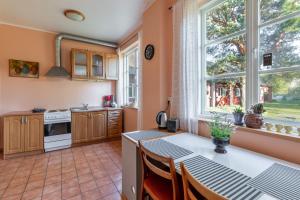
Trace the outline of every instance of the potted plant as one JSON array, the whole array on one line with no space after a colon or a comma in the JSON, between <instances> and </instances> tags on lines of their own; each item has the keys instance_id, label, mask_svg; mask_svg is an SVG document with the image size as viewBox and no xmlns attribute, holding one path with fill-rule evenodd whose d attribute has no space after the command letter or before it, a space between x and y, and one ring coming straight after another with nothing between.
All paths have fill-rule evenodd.
<instances>
[{"instance_id":1,"label":"potted plant","mask_svg":"<svg viewBox=\"0 0 300 200\"><path fill-rule=\"evenodd\" d=\"M214 112L212 121L209 123L210 131L212 138L213 143L216 145L215 152L219 153L223 153L223 154L227 152L225 148L230 142L230 137L234 130L234 126L233 126L231 121L227 119L226 115L225 118L222 118L221 115Z\"/></svg>"},{"instance_id":2,"label":"potted plant","mask_svg":"<svg viewBox=\"0 0 300 200\"><path fill-rule=\"evenodd\" d=\"M236 107L233 112L234 120L234 124L237 125L243 125L243 122L242 122L244 115L244 113L241 107Z\"/></svg>"},{"instance_id":3,"label":"potted plant","mask_svg":"<svg viewBox=\"0 0 300 200\"><path fill-rule=\"evenodd\" d=\"M263 120L263 116L262 115L265 111L263 107L263 104L259 103L252 106L251 107L247 112L247 114L245 116L244 121L247 127L252 128L260 129L263 125L264 124Z\"/></svg>"}]
</instances>

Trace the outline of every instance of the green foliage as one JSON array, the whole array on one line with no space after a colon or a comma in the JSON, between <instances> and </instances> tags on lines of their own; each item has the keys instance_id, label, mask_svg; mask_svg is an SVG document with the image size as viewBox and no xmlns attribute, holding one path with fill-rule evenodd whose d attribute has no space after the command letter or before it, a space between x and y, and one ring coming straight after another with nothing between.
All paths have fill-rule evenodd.
<instances>
[{"instance_id":1,"label":"green foliage","mask_svg":"<svg viewBox=\"0 0 300 200\"><path fill-rule=\"evenodd\" d=\"M222 118L221 114L214 112L210 112L213 114L213 118L211 122L209 123L210 131L211 134L214 138L219 139L226 139L230 138L231 134L233 134L234 128L231 121L227 119L226 115L225 118Z\"/></svg>"},{"instance_id":2,"label":"green foliage","mask_svg":"<svg viewBox=\"0 0 300 200\"><path fill-rule=\"evenodd\" d=\"M257 103L259 104L252 105L250 109L254 114L261 114L265 112L264 107L265 106L261 103Z\"/></svg>"},{"instance_id":3,"label":"green foliage","mask_svg":"<svg viewBox=\"0 0 300 200\"><path fill-rule=\"evenodd\" d=\"M233 111L233 113L243 113L243 111L241 107L239 106L237 107L235 107Z\"/></svg>"}]
</instances>

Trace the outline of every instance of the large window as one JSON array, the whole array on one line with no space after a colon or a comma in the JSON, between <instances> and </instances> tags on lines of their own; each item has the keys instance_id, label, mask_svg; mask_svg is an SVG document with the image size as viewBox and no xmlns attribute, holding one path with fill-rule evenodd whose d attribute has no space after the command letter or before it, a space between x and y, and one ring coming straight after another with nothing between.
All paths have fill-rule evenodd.
<instances>
[{"instance_id":1,"label":"large window","mask_svg":"<svg viewBox=\"0 0 300 200\"><path fill-rule=\"evenodd\" d=\"M128 51L124 54L124 87L125 91L124 92L126 104L130 106L137 106L138 98L138 86L139 88L138 81L138 71L139 73L138 66L138 47L134 47Z\"/></svg>"},{"instance_id":2,"label":"large window","mask_svg":"<svg viewBox=\"0 0 300 200\"><path fill-rule=\"evenodd\" d=\"M204 6L201 10L201 55L202 79L204 103L202 109L203 113L208 111L231 112L234 107L241 106L246 110L251 105L260 102L264 103L267 111L264 115L272 119L277 119L295 122L300 122L300 0L216 0ZM272 62L267 62L271 56Z\"/></svg>"},{"instance_id":3,"label":"large window","mask_svg":"<svg viewBox=\"0 0 300 200\"><path fill-rule=\"evenodd\" d=\"M202 57L205 59L204 64L206 66L203 72L206 86L206 101L205 111L231 112L235 105L245 107L246 61L246 21L245 2L240 0L227 0L212 6L204 11L202 15L206 29L202 36L203 41Z\"/></svg>"}]
</instances>

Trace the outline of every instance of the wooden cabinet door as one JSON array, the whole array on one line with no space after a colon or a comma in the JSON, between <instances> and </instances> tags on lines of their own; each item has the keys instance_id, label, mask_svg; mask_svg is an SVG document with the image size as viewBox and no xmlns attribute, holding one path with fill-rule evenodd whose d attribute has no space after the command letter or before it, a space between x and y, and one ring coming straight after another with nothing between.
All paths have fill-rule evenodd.
<instances>
[{"instance_id":1,"label":"wooden cabinet door","mask_svg":"<svg viewBox=\"0 0 300 200\"><path fill-rule=\"evenodd\" d=\"M123 130L123 111L121 110L115 110L111 111L108 111L108 137L115 137L120 136Z\"/></svg>"},{"instance_id":2,"label":"wooden cabinet door","mask_svg":"<svg viewBox=\"0 0 300 200\"><path fill-rule=\"evenodd\" d=\"M90 76L88 77L91 79L97 80L104 79L105 77L105 69L104 64L105 66L105 61L104 54L95 52L90 52L89 56L90 60L89 73Z\"/></svg>"},{"instance_id":3,"label":"wooden cabinet door","mask_svg":"<svg viewBox=\"0 0 300 200\"><path fill-rule=\"evenodd\" d=\"M42 150L44 146L44 122L43 115L33 115L31 116L26 116L24 122L25 120L24 127L24 148L25 152L33 151L38 150Z\"/></svg>"},{"instance_id":4,"label":"wooden cabinet door","mask_svg":"<svg viewBox=\"0 0 300 200\"><path fill-rule=\"evenodd\" d=\"M89 122L88 113L86 112L81 112L77 113L73 113L72 116L72 139L73 143L77 143L86 142L88 141L88 120Z\"/></svg>"},{"instance_id":5,"label":"wooden cabinet door","mask_svg":"<svg viewBox=\"0 0 300 200\"><path fill-rule=\"evenodd\" d=\"M105 60L106 70L106 79L111 80L118 80L119 76L119 70L118 59L118 55L114 54L106 54Z\"/></svg>"},{"instance_id":6,"label":"wooden cabinet door","mask_svg":"<svg viewBox=\"0 0 300 200\"><path fill-rule=\"evenodd\" d=\"M89 138L90 140L94 140L106 138L107 134L107 113L106 111L102 111L100 112L92 112L90 113L89 134Z\"/></svg>"},{"instance_id":7,"label":"wooden cabinet door","mask_svg":"<svg viewBox=\"0 0 300 200\"><path fill-rule=\"evenodd\" d=\"M79 79L88 79L89 77L89 63L88 52L87 50L73 49L72 50L71 55L72 73L72 78Z\"/></svg>"},{"instance_id":8,"label":"wooden cabinet door","mask_svg":"<svg viewBox=\"0 0 300 200\"><path fill-rule=\"evenodd\" d=\"M9 154L20 153L24 152L24 142L23 125L23 121L21 116L12 116L10 117L5 117L4 120L4 154Z\"/></svg>"}]
</instances>

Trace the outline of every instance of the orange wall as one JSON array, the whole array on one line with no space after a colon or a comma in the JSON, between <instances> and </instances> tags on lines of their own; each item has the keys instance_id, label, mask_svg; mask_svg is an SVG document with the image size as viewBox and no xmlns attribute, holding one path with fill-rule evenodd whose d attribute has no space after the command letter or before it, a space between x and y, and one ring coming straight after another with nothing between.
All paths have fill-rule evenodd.
<instances>
[{"instance_id":1,"label":"orange wall","mask_svg":"<svg viewBox=\"0 0 300 200\"><path fill-rule=\"evenodd\" d=\"M287 138L280 137L275 135L265 134L254 129L242 128L237 128L235 133L231 139L231 144L240 147L253 151L275 157L284 160L300 164L300 157L299 155L300 145L299 141L294 140ZM207 122L199 121L199 135L206 137L210 137L210 134Z\"/></svg>"},{"instance_id":2,"label":"orange wall","mask_svg":"<svg viewBox=\"0 0 300 200\"><path fill-rule=\"evenodd\" d=\"M137 122L138 116L138 110L135 108L125 108L124 111L124 132L128 132L135 131L138 129L138 120Z\"/></svg>"},{"instance_id":3,"label":"orange wall","mask_svg":"<svg viewBox=\"0 0 300 200\"><path fill-rule=\"evenodd\" d=\"M102 96L110 94L115 94L115 81L92 82L86 81L71 81L70 79L52 78L44 77L45 74L55 62L55 34L44 32L20 28L6 25L0 25L0 77L0 114L11 111L28 110L34 107L44 107L49 109L54 108L62 108L75 106L79 106L83 103L87 103L91 105L102 105ZM18 78L8 76L8 59L17 59L31 61L36 61L40 63L40 79ZM71 70L70 63L70 52L71 48L79 48L110 53L115 51L110 48L69 41L63 41L62 50L62 62L64 67L69 71Z\"/></svg>"},{"instance_id":4,"label":"orange wall","mask_svg":"<svg viewBox=\"0 0 300 200\"><path fill-rule=\"evenodd\" d=\"M155 117L158 112L166 109L167 103L167 97L171 95L171 78L172 48L172 12L168 8L173 1L169 0L156 0L149 9L144 12L142 28L143 34L142 45L144 50L147 44L153 44L155 47L155 54L152 60L143 59L143 108L142 115L143 129L147 129L156 127Z\"/></svg>"}]
</instances>

